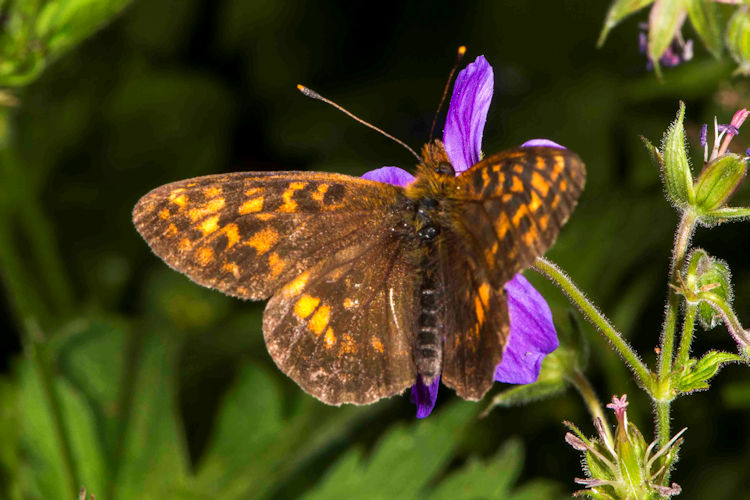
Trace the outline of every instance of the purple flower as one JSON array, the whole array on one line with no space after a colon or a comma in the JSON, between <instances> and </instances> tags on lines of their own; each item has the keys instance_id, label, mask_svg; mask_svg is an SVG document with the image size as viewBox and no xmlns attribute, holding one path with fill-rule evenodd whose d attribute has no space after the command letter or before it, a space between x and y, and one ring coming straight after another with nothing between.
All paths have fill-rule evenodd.
<instances>
[{"instance_id":1,"label":"purple flower","mask_svg":"<svg viewBox=\"0 0 750 500\"><path fill-rule=\"evenodd\" d=\"M539 375L543 358L559 346L549 307L543 298L522 275L518 274L504 286L507 293L510 322L510 336L501 363L496 367L495 381L518 384L534 383ZM445 149L457 175L479 162L481 158L481 141L494 87L494 77L492 68L483 56L479 57L460 72L456 80L446 119L443 137ZM417 405L417 418L424 418L430 414L435 404L439 383L439 376L427 387L419 377L411 391L411 401ZM362 178L403 186L413 181L414 177L409 173L397 167L383 167L366 173ZM536 139L525 142L522 147L541 146L564 148L558 144L546 139Z\"/></svg>"}]
</instances>

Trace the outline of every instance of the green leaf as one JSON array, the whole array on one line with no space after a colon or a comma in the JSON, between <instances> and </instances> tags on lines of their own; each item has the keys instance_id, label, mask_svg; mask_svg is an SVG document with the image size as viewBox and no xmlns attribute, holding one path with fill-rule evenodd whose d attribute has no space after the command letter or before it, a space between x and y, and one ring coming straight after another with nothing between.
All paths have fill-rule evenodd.
<instances>
[{"instance_id":1,"label":"green leaf","mask_svg":"<svg viewBox=\"0 0 750 500\"><path fill-rule=\"evenodd\" d=\"M21 424L21 420L19 400L20 400L19 387L6 378L0 378L0 443L4 443L0 448L0 498L22 498L18 478L18 471L20 462L19 431Z\"/></svg>"},{"instance_id":2,"label":"green leaf","mask_svg":"<svg viewBox=\"0 0 750 500\"><path fill-rule=\"evenodd\" d=\"M434 500L473 499L496 498L508 498L510 491L521 473L524 459L524 452L520 440L513 439L505 443L495 455L488 462L483 462L475 458L470 459L465 466L443 479L427 498Z\"/></svg>"},{"instance_id":3,"label":"green leaf","mask_svg":"<svg viewBox=\"0 0 750 500\"><path fill-rule=\"evenodd\" d=\"M689 19L695 30L707 48L715 58L719 59L721 57L722 45L721 31L719 25L719 10L714 2L702 0L685 0Z\"/></svg>"},{"instance_id":4,"label":"green leaf","mask_svg":"<svg viewBox=\"0 0 750 500\"><path fill-rule=\"evenodd\" d=\"M523 405L540 400L549 398L562 392L567 388L567 383L562 380L552 380L550 381L538 381L531 384L519 385L501 392L494 397L487 409L483 412L483 416L487 414L492 408L499 406L503 407L518 406Z\"/></svg>"},{"instance_id":5,"label":"green leaf","mask_svg":"<svg viewBox=\"0 0 750 500\"><path fill-rule=\"evenodd\" d=\"M416 498L437 472L446 467L456 443L456 435L469 423L475 420L476 405L463 402L441 408L426 419L418 421L407 427L397 425L385 435L370 455L366 457L357 449L350 450L333 465L326 475L305 498L311 499L350 498Z\"/></svg>"},{"instance_id":6,"label":"green leaf","mask_svg":"<svg viewBox=\"0 0 750 500\"><path fill-rule=\"evenodd\" d=\"M654 0L614 0L607 14L604 26L598 40L597 45L599 48L603 45L611 29L615 27L619 22L627 16L637 11L654 2Z\"/></svg>"},{"instance_id":7,"label":"green leaf","mask_svg":"<svg viewBox=\"0 0 750 500\"><path fill-rule=\"evenodd\" d=\"M697 207L703 212L709 212L717 209L726 204L729 198L739 186L747 174L747 160L739 155L729 153L717 158L704 168L695 184L695 197Z\"/></svg>"},{"instance_id":8,"label":"green leaf","mask_svg":"<svg viewBox=\"0 0 750 500\"><path fill-rule=\"evenodd\" d=\"M694 203L695 199L692 176L687 154L683 121L684 122L685 106L681 101L677 117L664 136L662 148L663 154L663 163L662 176L668 196L676 206L682 207Z\"/></svg>"},{"instance_id":9,"label":"green leaf","mask_svg":"<svg viewBox=\"0 0 750 500\"><path fill-rule=\"evenodd\" d=\"M726 34L727 46L731 55L739 65L738 71L746 76L750 74L750 6L744 6L737 9L728 22Z\"/></svg>"},{"instance_id":10,"label":"green leaf","mask_svg":"<svg viewBox=\"0 0 750 500\"><path fill-rule=\"evenodd\" d=\"M649 19L648 46L648 55L653 63L657 75L661 75L659 61L676 35L680 25L682 15L685 10L684 0L656 0L650 12Z\"/></svg>"},{"instance_id":11,"label":"green leaf","mask_svg":"<svg viewBox=\"0 0 750 500\"><path fill-rule=\"evenodd\" d=\"M679 392L686 393L709 388L708 381L715 376L723 364L743 361L742 357L736 354L718 351L709 351L699 360L691 359L682 374L679 374L675 387Z\"/></svg>"},{"instance_id":12,"label":"green leaf","mask_svg":"<svg viewBox=\"0 0 750 500\"><path fill-rule=\"evenodd\" d=\"M725 262L711 257L706 254L699 257L696 270L696 292L699 296L703 290L709 291L731 305L733 298L733 294L731 282L731 273L728 266ZM700 301L698 308L698 317L702 327L706 330L710 330L716 326L721 322L721 317L708 302Z\"/></svg>"}]
</instances>

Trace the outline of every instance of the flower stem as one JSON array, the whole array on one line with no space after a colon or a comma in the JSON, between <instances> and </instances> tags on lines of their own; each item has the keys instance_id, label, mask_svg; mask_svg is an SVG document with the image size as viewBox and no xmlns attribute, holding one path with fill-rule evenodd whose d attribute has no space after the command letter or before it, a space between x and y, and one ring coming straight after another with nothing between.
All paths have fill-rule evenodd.
<instances>
[{"instance_id":1,"label":"flower stem","mask_svg":"<svg viewBox=\"0 0 750 500\"><path fill-rule=\"evenodd\" d=\"M670 439L670 403L674 396L671 387L670 380L672 369L674 344L679 306L679 297L675 290L679 286L680 274L691 238L694 232L697 216L691 208L684 212L675 236L672 258L670 265L668 294L667 307L661 339L658 363L658 372L656 390L652 395L656 405L657 439L660 447L666 446ZM683 348L689 350L689 344Z\"/></svg>"},{"instance_id":2,"label":"flower stem","mask_svg":"<svg viewBox=\"0 0 750 500\"><path fill-rule=\"evenodd\" d=\"M651 375L648 369L639 358L631 346L624 340L622 336L598 309L576 286L572 281L557 265L543 258L538 258L534 265L535 269L558 285L579 309L604 335L618 352L635 374L638 384L650 392L651 388Z\"/></svg>"},{"instance_id":3,"label":"flower stem","mask_svg":"<svg viewBox=\"0 0 750 500\"><path fill-rule=\"evenodd\" d=\"M692 305L688 304L686 308L678 353L676 363L676 367L679 371L684 367L688 360L693 336L697 311L697 305Z\"/></svg>"},{"instance_id":4,"label":"flower stem","mask_svg":"<svg viewBox=\"0 0 750 500\"><path fill-rule=\"evenodd\" d=\"M610 428L599 401L592 386L589 381L580 370L575 369L568 378L571 383L578 391L585 403L592 417L592 420L600 419L602 423L609 442L613 443L614 441Z\"/></svg>"}]
</instances>

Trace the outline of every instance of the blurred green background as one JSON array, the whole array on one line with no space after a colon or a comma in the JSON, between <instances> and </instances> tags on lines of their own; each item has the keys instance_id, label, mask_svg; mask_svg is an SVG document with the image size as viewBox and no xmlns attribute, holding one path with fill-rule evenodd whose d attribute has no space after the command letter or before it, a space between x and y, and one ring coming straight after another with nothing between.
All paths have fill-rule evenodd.
<instances>
[{"instance_id":1,"label":"blurred green background","mask_svg":"<svg viewBox=\"0 0 750 500\"><path fill-rule=\"evenodd\" d=\"M414 166L407 151L322 104L299 95L294 86L302 82L417 148L424 142L458 45L468 45L467 62L483 53L495 69L495 93L483 144L489 154L536 137L548 137L578 152L588 166L588 184L576 211L550 254L601 307L652 365L661 325L668 263L677 214L664 200L658 170L651 163L638 135L658 142L684 99L694 164L699 166L698 129L716 115L726 123L737 108L750 105L750 82L731 77L732 63L713 60L698 43L694 61L666 72L663 84L645 70L645 59L637 50L638 15L613 31L602 50L594 48L609 3L581 0L369 3L256 0L150 0L110 2L120 14L98 31L96 0L58 1L90 5L92 24L73 31L41 48L28 43L30 59L19 66L29 85L10 89L19 104L2 108L0 169L0 257L4 290L0 308L0 498L73 498L82 485L99 499L164 498L534 498L565 497L576 489L572 477L582 477L578 454L563 442L565 418L595 433L580 398L572 389L530 405L496 408L483 420L476 416L490 402L464 403L442 387L434 415L420 422L406 396L365 407L327 407L307 395L276 369L264 347L261 329L262 303L244 303L197 286L156 259L132 226L130 212L139 197L160 184L198 175L247 170L324 170L358 175L383 165ZM708 390L674 403L673 429L689 427L673 479L683 486L683 498L748 498L750 376L745 365L724 368ZM582 323L591 356L586 370L602 400L627 392L631 403L629 417L652 440L651 406L596 330ZM746 224L699 230L694 241L732 267L738 317L750 323L750 239ZM698 334L694 352L735 348L723 326ZM571 308L562 294L532 271L527 271L562 322ZM738 152L750 146L750 131L744 130L733 145ZM749 205L750 188L742 187L734 204ZM15 29L3 15L3 30Z\"/></svg>"}]
</instances>

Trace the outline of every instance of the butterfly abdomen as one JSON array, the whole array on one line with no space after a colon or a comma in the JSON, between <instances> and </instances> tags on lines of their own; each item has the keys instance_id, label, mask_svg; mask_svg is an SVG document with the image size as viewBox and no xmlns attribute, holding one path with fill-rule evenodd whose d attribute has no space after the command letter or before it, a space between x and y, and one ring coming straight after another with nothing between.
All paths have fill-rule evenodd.
<instances>
[{"instance_id":1,"label":"butterfly abdomen","mask_svg":"<svg viewBox=\"0 0 750 500\"><path fill-rule=\"evenodd\" d=\"M441 372L443 356L443 336L442 313L441 308L443 304L442 293L438 282L432 257L428 254L424 257L422 265L423 273L423 279L420 289L420 313L414 355L417 372L422 378L424 384L429 385Z\"/></svg>"}]
</instances>

